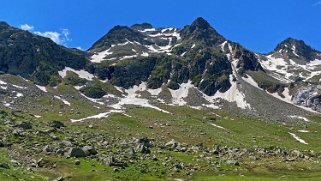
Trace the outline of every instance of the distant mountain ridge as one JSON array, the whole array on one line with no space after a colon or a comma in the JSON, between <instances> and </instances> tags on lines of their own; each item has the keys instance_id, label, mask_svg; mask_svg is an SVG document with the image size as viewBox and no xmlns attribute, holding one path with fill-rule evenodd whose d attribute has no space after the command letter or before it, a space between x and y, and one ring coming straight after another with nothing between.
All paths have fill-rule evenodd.
<instances>
[{"instance_id":1,"label":"distant mountain ridge","mask_svg":"<svg viewBox=\"0 0 321 181\"><path fill-rule=\"evenodd\" d=\"M228 40L220 34L204 19L199 17L190 24L181 29L175 28L155 28L150 23L135 24L130 27L126 26L115 26L96 42L86 51L66 48L58 45L49 39L38 36L28 32L11 27L5 23L0 23L0 70L5 73L21 76L32 81L38 85L49 85L53 87L65 82L74 86L77 90L89 97L98 99L110 94L118 96L125 93L120 89L129 90L137 86L144 86L141 91L157 92L157 94L145 97L150 101L154 97L160 102L168 104L174 104L204 107L216 105L216 99L222 99L229 103L236 103L238 108L255 110L256 106L255 100L250 100L245 89L250 84L252 88L264 91L270 96L272 95L285 102L292 104L299 104L296 100L304 99L299 93L308 86L315 86L311 92L316 98L320 95L316 86L320 83L321 73L321 53L307 45L301 40L289 38L279 43L273 51L268 54L255 53L239 44ZM319 99L313 100L308 107L315 110L320 104ZM175 99L176 94L181 97ZM84 72L86 76L81 75Z\"/></svg>"}]
</instances>

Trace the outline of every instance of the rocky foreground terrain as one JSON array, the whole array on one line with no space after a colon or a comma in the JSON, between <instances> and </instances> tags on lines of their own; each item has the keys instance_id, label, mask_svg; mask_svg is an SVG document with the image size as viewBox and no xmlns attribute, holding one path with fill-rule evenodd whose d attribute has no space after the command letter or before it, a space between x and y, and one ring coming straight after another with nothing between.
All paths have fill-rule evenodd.
<instances>
[{"instance_id":1,"label":"rocky foreground terrain","mask_svg":"<svg viewBox=\"0 0 321 181\"><path fill-rule=\"evenodd\" d=\"M43 121L40 117L14 111L1 111L1 150L3 154L0 165L2 172L1 179L50 180L109 180L150 180L197 179L201 180L215 176L228 177L248 177L265 172L272 178L292 178L295 170L309 178L311 172L318 172L321 156L318 144L318 138L301 139L296 134L306 135L319 134L314 129L320 125L312 123L307 128L299 122L294 128L292 123L281 127L279 123L271 123L251 118L234 117L224 117L225 113L215 113L204 111L180 109L175 111L175 116L167 117L167 113L158 113L160 117L152 119L153 115L146 117L146 111L151 114L155 112L142 108L131 108L127 115L117 113L107 119L78 123L73 123L54 120L50 121ZM191 115L186 115L180 111L192 111ZM235 125L235 121L242 122ZM275 130L279 131L272 135ZM242 137L238 135L242 133Z\"/></svg>"}]
</instances>

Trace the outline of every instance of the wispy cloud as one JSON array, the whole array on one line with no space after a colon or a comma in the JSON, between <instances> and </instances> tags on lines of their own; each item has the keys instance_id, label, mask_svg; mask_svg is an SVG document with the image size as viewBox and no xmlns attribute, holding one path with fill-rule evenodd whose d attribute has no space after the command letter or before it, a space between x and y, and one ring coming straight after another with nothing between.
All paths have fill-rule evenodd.
<instances>
[{"instance_id":1,"label":"wispy cloud","mask_svg":"<svg viewBox=\"0 0 321 181\"><path fill-rule=\"evenodd\" d=\"M316 2L315 1L314 6L321 6L321 0Z\"/></svg>"},{"instance_id":2,"label":"wispy cloud","mask_svg":"<svg viewBox=\"0 0 321 181\"><path fill-rule=\"evenodd\" d=\"M67 42L70 42L72 39L69 37L70 33L69 29L65 28L61 28L60 31L46 31L42 32L38 31L32 31L36 28L34 26L26 24L20 25L20 27L23 30L29 31L37 35L49 38L53 41L59 44L67 46Z\"/></svg>"},{"instance_id":3,"label":"wispy cloud","mask_svg":"<svg viewBox=\"0 0 321 181\"><path fill-rule=\"evenodd\" d=\"M20 27L22 30L31 31L34 29L34 26L33 26L26 24L22 24L24 25L20 25Z\"/></svg>"},{"instance_id":4,"label":"wispy cloud","mask_svg":"<svg viewBox=\"0 0 321 181\"><path fill-rule=\"evenodd\" d=\"M32 33L34 33L34 34L45 37L49 38L55 42L59 44L61 44L62 40L61 42L61 34L57 32L50 32L52 31L45 32L41 32L37 31Z\"/></svg>"}]
</instances>

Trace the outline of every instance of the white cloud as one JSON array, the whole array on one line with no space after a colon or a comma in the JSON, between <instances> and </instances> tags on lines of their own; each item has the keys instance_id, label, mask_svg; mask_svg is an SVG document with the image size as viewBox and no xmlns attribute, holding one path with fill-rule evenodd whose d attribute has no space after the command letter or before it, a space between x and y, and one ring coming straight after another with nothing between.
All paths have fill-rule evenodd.
<instances>
[{"instance_id":1,"label":"white cloud","mask_svg":"<svg viewBox=\"0 0 321 181\"><path fill-rule=\"evenodd\" d=\"M64 28L60 29L62 30L62 34L66 42L67 41L71 41L71 38L69 37L70 33L69 29Z\"/></svg>"},{"instance_id":2,"label":"white cloud","mask_svg":"<svg viewBox=\"0 0 321 181\"><path fill-rule=\"evenodd\" d=\"M32 31L35 29L34 26L26 24L19 25L21 26L19 27L23 30L29 31L37 35L49 38L56 43L59 44L67 46L67 42L71 41L72 39L69 37L70 33L69 29L65 28L61 28L60 32L54 31L47 31L43 32L37 31Z\"/></svg>"},{"instance_id":3,"label":"white cloud","mask_svg":"<svg viewBox=\"0 0 321 181\"><path fill-rule=\"evenodd\" d=\"M39 35L40 36L41 36L49 38L53 41L57 43L58 44L65 45L66 47L67 43L67 42L71 41L71 38L69 37L70 33L69 29L64 28L60 30L62 31L60 32L52 32L54 31L41 32L37 31L32 33Z\"/></svg>"},{"instance_id":4,"label":"white cloud","mask_svg":"<svg viewBox=\"0 0 321 181\"><path fill-rule=\"evenodd\" d=\"M77 48L76 46L76 49L83 50L82 47L78 46Z\"/></svg>"},{"instance_id":5,"label":"white cloud","mask_svg":"<svg viewBox=\"0 0 321 181\"><path fill-rule=\"evenodd\" d=\"M34 29L34 26L33 26L26 24L22 24L24 25L20 25L20 27L22 30L31 31Z\"/></svg>"},{"instance_id":6,"label":"white cloud","mask_svg":"<svg viewBox=\"0 0 321 181\"><path fill-rule=\"evenodd\" d=\"M36 31L38 32L33 32L34 34L45 37L50 38L50 39L58 44L61 44L63 42L61 36L61 34L57 32L52 32L50 31L46 32L42 32Z\"/></svg>"}]
</instances>

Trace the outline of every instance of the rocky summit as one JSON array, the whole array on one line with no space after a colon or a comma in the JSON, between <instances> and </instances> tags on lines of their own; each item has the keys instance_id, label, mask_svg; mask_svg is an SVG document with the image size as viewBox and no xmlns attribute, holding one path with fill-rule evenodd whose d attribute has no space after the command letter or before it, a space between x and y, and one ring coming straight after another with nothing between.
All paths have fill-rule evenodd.
<instances>
[{"instance_id":1,"label":"rocky summit","mask_svg":"<svg viewBox=\"0 0 321 181\"><path fill-rule=\"evenodd\" d=\"M266 54L251 51L240 44L227 39L216 30L204 18L200 17L182 28L168 27L155 27L148 23L140 23L129 26L118 25L112 28L86 51L64 47L55 43L50 39L11 26L4 22L0 22L0 166L0 180L204 180L252 178L263 176L272 180L281 178L292 179L304 177L321 178L320 172L321 150L320 144L321 80L321 52L308 45L302 40L288 38L277 45L275 49Z\"/></svg>"}]
</instances>

